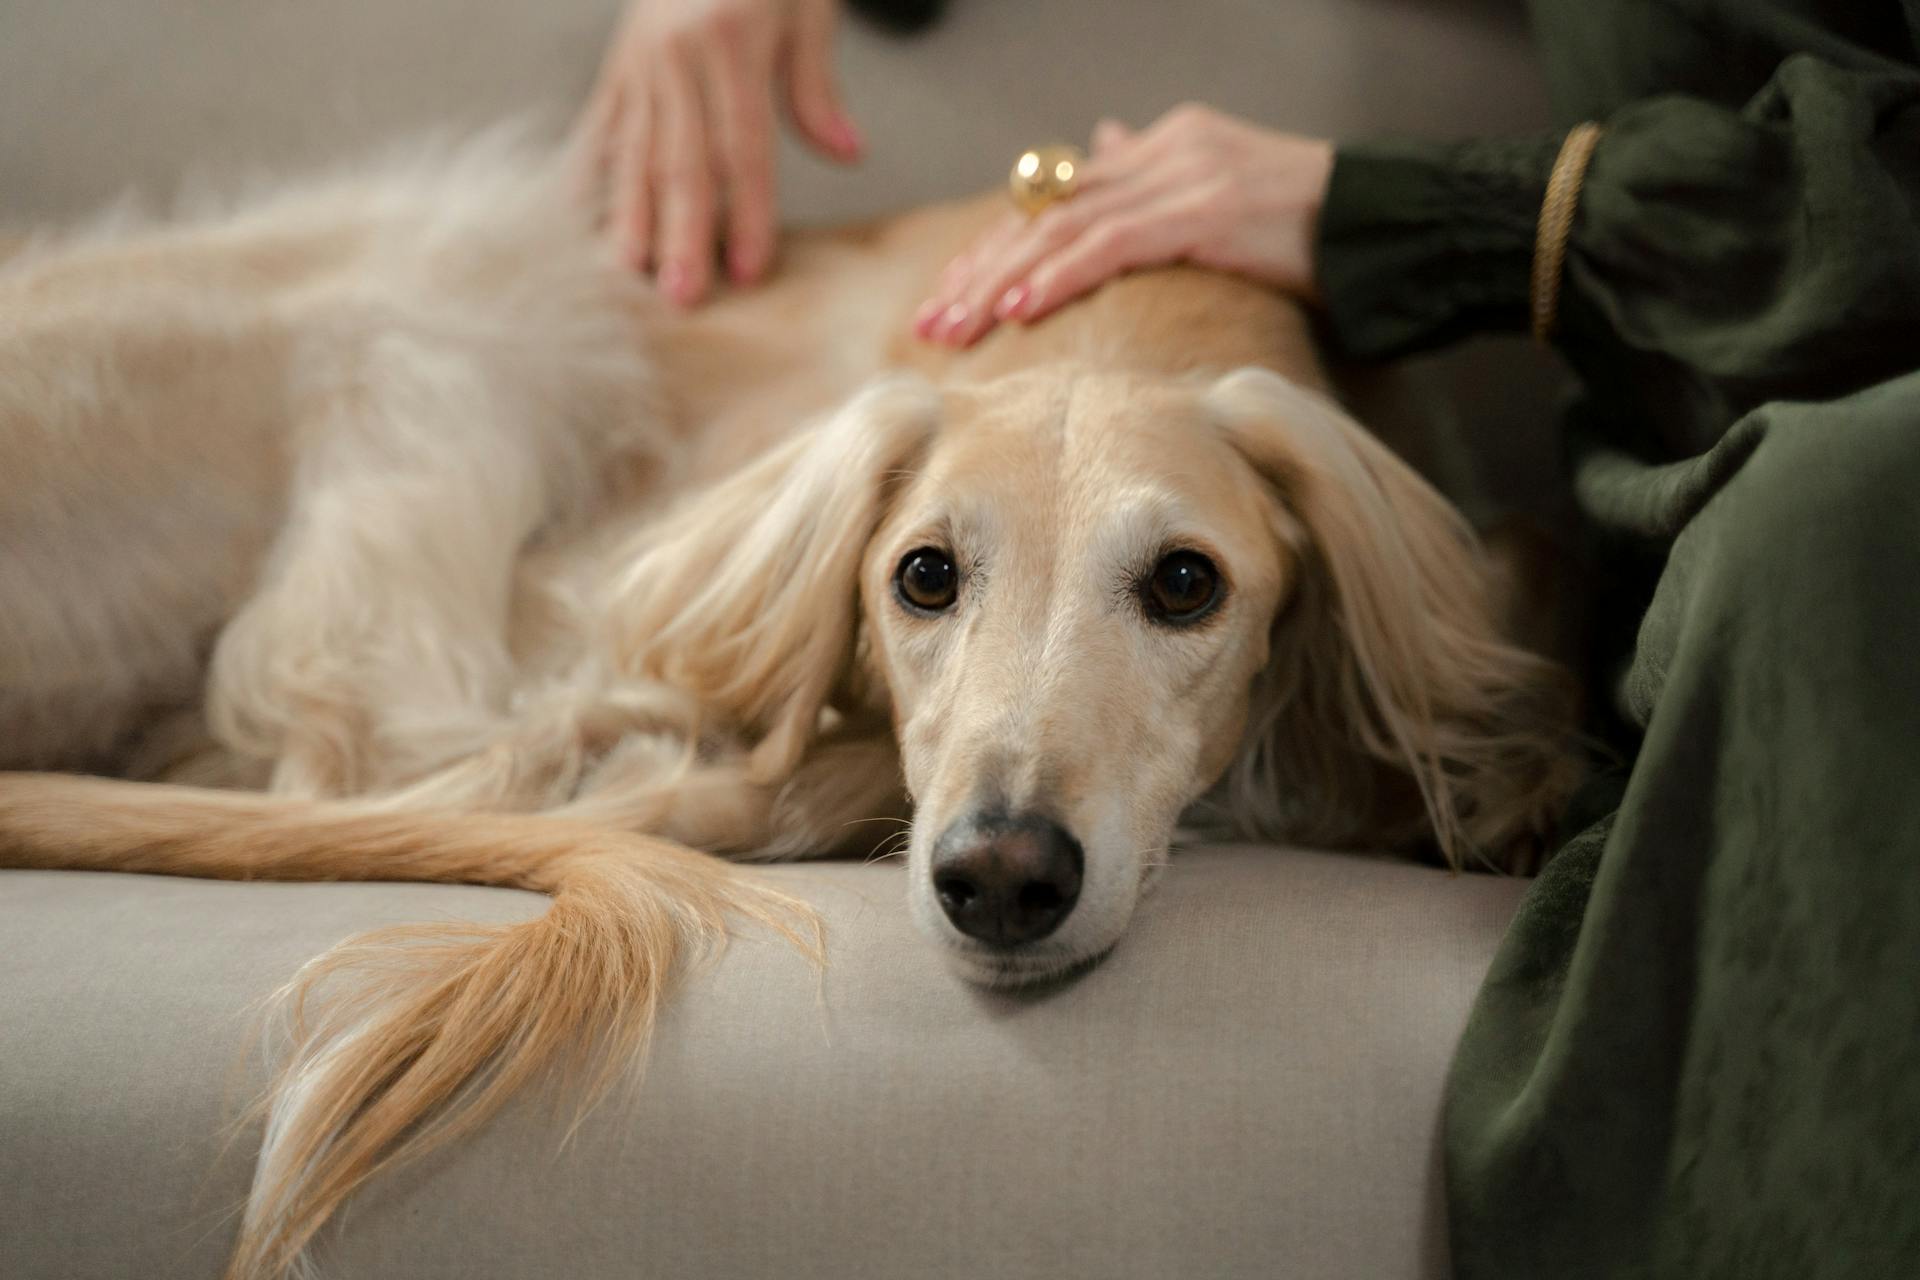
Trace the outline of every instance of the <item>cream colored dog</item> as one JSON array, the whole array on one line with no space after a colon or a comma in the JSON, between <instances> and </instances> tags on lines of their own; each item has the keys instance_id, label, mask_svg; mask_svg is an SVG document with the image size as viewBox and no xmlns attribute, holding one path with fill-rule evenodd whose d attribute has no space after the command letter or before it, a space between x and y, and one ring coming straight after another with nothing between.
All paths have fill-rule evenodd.
<instances>
[{"instance_id":1,"label":"cream colored dog","mask_svg":"<svg viewBox=\"0 0 1920 1280\"><path fill-rule=\"evenodd\" d=\"M874 847L876 818L903 818L910 910L966 977L995 984L1049 979L1114 946L1182 825L1246 836L1499 861L1543 830L1571 777L1566 711L1553 670L1497 636L1475 543L1453 510L1328 399L1298 310L1250 284L1190 270L1129 277L1032 331L1006 330L958 358L895 341L931 273L992 212L978 202L789 242L775 283L680 317L607 261L549 167L498 141L275 195L220 217L48 239L0 266L0 768L0 814L0 864L238 877L435 879L522 886L554 895L546 917L506 928L430 928L352 942L312 964L288 990L295 1018L231 1275L280 1276L348 1193L393 1160L475 1123L531 1073L556 1060L587 1064L589 1099L636 1053L684 944L719 938L727 914L756 917L812 948L804 910L721 862Z\"/></svg>"}]
</instances>

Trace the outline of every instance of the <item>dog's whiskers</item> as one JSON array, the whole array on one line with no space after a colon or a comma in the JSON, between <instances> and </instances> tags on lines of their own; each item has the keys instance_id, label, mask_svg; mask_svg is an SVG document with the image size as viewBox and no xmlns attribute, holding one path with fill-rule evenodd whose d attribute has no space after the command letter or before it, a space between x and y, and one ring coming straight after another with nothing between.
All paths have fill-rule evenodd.
<instances>
[{"instance_id":1,"label":"dog's whiskers","mask_svg":"<svg viewBox=\"0 0 1920 1280\"><path fill-rule=\"evenodd\" d=\"M912 832L910 826L906 830L896 833L863 861L863 865L870 865L901 856L910 840Z\"/></svg>"}]
</instances>

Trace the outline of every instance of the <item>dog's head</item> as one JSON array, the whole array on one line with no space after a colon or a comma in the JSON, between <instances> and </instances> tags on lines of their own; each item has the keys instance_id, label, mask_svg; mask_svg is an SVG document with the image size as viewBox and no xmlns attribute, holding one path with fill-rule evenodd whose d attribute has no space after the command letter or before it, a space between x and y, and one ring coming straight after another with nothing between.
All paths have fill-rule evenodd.
<instances>
[{"instance_id":1,"label":"dog's head","mask_svg":"<svg viewBox=\"0 0 1920 1280\"><path fill-rule=\"evenodd\" d=\"M1268 372L1246 370L1207 384L1053 368L943 392L912 379L868 390L831 421L738 479L731 499L705 508L713 559L675 552L701 583L681 593L669 676L720 708L755 744L755 771L776 780L797 768L829 706L889 712L915 817L907 857L912 912L969 977L998 984L1045 980L1101 955L1118 940L1184 816L1236 834L1375 848L1427 839L1449 855L1499 854L1549 819L1567 784L1569 758L1554 670L1497 638L1472 538L1449 505L1327 400Z\"/></svg>"}]
</instances>

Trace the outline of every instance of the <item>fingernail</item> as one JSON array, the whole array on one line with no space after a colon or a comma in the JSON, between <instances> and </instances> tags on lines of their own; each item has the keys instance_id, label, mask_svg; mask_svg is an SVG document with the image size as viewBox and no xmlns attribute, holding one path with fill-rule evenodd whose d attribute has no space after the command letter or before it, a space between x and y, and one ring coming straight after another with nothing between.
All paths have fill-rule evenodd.
<instances>
[{"instance_id":1,"label":"fingernail","mask_svg":"<svg viewBox=\"0 0 1920 1280\"><path fill-rule=\"evenodd\" d=\"M1030 288L1022 284L1009 288L1000 298L994 309L995 319L1005 320L1018 314L1030 295Z\"/></svg>"},{"instance_id":2,"label":"fingernail","mask_svg":"<svg viewBox=\"0 0 1920 1280\"><path fill-rule=\"evenodd\" d=\"M690 276L684 265L678 262L669 262L662 267L658 277L660 287L672 301L683 305L690 300Z\"/></svg>"},{"instance_id":3,"label":"fingernail","mask_svg":"<svg viewBox=\"0 0 1920 1280\"><path fill-rule=\"evenodd\" d=\"M935 298L924 303L914 315L912 326L915 333L923 339L930 337L936 321L941 317L946 308L939 299Z\"/></svg>"},{"instance_id":4,"label":"fingernail","mask_svg":"<svg viewBox=\"0 0 1920 1280\"><path fill-rule=\"evenodd\" d=\"M954 303L942 313L935 330L935 335L938 340L945 342L951 342L955 340L960 330L966 326L971 314L969 308L963 303Z\"/></svg>"},{"instance_id":5,"label":"fingernail","mask_svg":"<svg viewBox=\"0 0 1920 1280\"><path fill-rule=\"evenodd\" d=\"M739 248L729 249L728 259L730 276L735 283L746 284L753 282L760 276L764 265L758 252Z\"/></svg>"}]
</instances>

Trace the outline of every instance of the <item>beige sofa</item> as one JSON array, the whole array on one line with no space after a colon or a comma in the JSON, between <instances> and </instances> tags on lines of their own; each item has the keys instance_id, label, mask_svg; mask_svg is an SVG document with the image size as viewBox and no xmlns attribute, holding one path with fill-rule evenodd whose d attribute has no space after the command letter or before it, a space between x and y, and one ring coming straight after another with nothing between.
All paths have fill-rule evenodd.
<instances>
[{"instance_id":1,"label":"beige sofa","mask_svg":"<svg viewBox=\"0 0 1920 1280\"><path fill-rule=\"evenodd\" d=\"M751 937L690 978L663 1026L643 1085L597 1110L563 1151L564 1098L529 1095L482 1133L385 1179L356 1201L321 1249L322 1274L349 1280L554 1277L1157 1276L1436 1277L1447 1271L1436 1137L1443 1074L1474 990L1523 886L1362 857L1256 847L1184 850L1110 961L1065 988L1034 996L989 995L958 985L907 924L897 866L811 865L774 873L820 906L832 934L825 982L780 946ZM440 918L510 919L543 909L529 894L432 885L276 886L16 871L0 875L0 1278L204 1277L218 1274L259 1131L233 1124L262 1078L253 1008L301 962L342 937L377 924ZM1545 113L1515 0L958 0L942 29L906 42L852 28L844 39L847 92L873 143L869 165L847 175L789 153L782 162L788 211L806 220L859 214L990 185L1023 143L1082 136L1102 112L1141 122L1188 96L1310 131L1459 133L1530 127ZM295 167L426 126L477 122L542 104L561 114L586 86L616 7L612 0L65 0L6 6L0 37L0 225L71 217L132 189L164 195L180 176ZM1542 374L1503 347L1405 370L1379 401L1402 441L1498 437L1538 411ZM1525 449L1429 450L1469 506L1498 505L1525 488Z\"/></svg>"}]
</instances>

